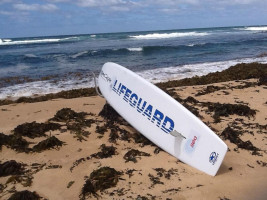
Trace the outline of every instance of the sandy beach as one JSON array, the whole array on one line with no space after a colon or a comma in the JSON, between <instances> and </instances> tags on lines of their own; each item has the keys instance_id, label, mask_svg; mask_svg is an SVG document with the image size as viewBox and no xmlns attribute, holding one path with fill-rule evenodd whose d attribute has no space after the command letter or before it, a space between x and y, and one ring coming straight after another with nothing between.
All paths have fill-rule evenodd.
<instances>
[{"instance_id":1,"label":"sandy beach","mask_svg":"<svg viewBox=\"0 0 267 200\"><path fill-rule=\"evenodd\" d=\"M259 77L246 79L224 81L212 84L171 87L164 88L168 93L190 110L223 139L229 148L222 165L215 177L207 175L181 162L152 144L107 106L105 99L98 96L83 97L68 99L59 98L38 102L29 103L25 102L8 104L0 106L0 143L1 147L0 156L0 199L16 199L15 195L22 191L28 190L29 199L48 199L52 200L75 199L179 199L220 199L224 200L245 199L266 199L267 193L267 158L266 154L267 128L267 84L260 84ZM106 175L105 181L101 181L96 178Z\"/></svg>"}]
</instances>

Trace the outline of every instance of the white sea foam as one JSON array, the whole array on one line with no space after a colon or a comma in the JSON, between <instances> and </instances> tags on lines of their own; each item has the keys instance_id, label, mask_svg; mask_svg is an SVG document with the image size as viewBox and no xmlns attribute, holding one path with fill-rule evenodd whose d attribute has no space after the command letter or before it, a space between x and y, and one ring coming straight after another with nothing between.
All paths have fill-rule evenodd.
<instances>
[{"instance_id":1,"label":"white sea foam","mask_svg":"<svg viewBox=\"0 0 267 200\"><path fill-rule=\"evenodd\" d=\"M75 59L76 58L84 55L88 53L88 51L82 51L84 52L80 52L71 56L71 58Z\"/></svg>"},{"instance_id":2,"label":"white sea foam","mask_svg":"<svg viewBox=\"0 0 267 200\"><path fill-rule=\"evenodd\" d=\"M240 59L225 61L194 64L190 64L186 65L154 69L135 72L147 80L153 83L156 83L170 80L174 80L196 76L200 76L205 75L212 72L221 71L239 63L247 63L256 62L263 63L267 64L267 57L260 57L256 58L250 58ZM43 95L43 94L54 93L67 90L83 88L94 87L94 82L92 77L89 74L87 77L82 79L78 78L71 78L67 80L56 81L42 81L32 82L21 84L16 85L3 88L0 88L0 99L4 99L9 97L14 98L18 98L22 96L32 96L36 94Z\"/></svg>"},{"instance_id":3,"label":"white sea foam","mask_svg":"<svg viewBox=\"0 0 267 200\"><path fill-rule=\"evenodd\" d=\"M140 39L160 39L175 38L184 37L201 36L206 36L210 34L206 32L182 32L184 33L178 32L174 32L176 33L155 33L143 35L140 35L130 36L131 38Z\"/></svg>"},{"instance_id":4,"label":"white sea foam","mask_svg":"<svg viewBox=\"0 0 267 200\"><path fill-rule=\"evenodd\" d=\"M25 54L24 56L28 58L36 58L39 57L33 54Z\"/></svg>"},{"instance_id":5,"label":"white sea foam","mask_svg":"<svg viewBox=\"0 0 267 200\"><path fill-rule=\"evenodd\" d=\"M70 37L66 38L54 38L40 39L36 39L20 40L15 40L15 41L8 39L2 40L4 39L0 39L0 45L16 45L27 44L44 43L48 43L64 41L73 39L77 39L79 37Z\"/></svg>"},{"instance_id":6,"label":"white sea foam","mask_svg":"<svg viewBox=\"0 0 267 200\"><path fill-rule=\"evenodd\" d=\"M2 88L0 88L0 99L10 98L15 99L16 99L23 96L24 97L28 97L36 95L43 95L51 93L55 93L68 90L77 89L83 88L94 87L94 83L92 78L87 78L85 79L74 79L64 80L56 82L48 80L49 81L42 81L30 82Z\"/></svg>"},{"instance_id":7,"label":"white sea foam","mask_svg":"<svg viewBox=\"0 0 267 200\"><path fill-rule=\"evenodd\" d=\"M249 27L241 28L241 30L254 31L267 31L267 26L260 26L258 27Z\"/></svg>"},{"instance_id":8,"label":"white sea foam","mask_svg":"<svg viewBox=\"0 0 267 200\"><path fill-rule=\"evenodd\" d=\"M165 81L178 79L189 78L195 76L201 76L210 73L224 70L239 63L248 63L257 62L266 64L267 62L267 57L262 57L258 58L250 58L231 60L227 61L215 62L204 63L194 64L190 64L181 66L177 66L164 68L155 69L140 71L142 72L137 72L138 74L147 80L153 83L163 82Z\"/></svg>"},{"instance_id":9,"label":"white sea foam","mask_svg":"<svg viewBox=\"0 0 267 200\"><path fill-rule=\"evenodd\" d=\"M137 51L138 52L143 50L143 48L142 47L138 47L136 48L127 48L127 50L132 51Z\"/></svg>"},{"instance_id":10,"label":"white sea foam","mask_svg":"<svg viewBox=\"0 0 267 200\"><path fill-rule=\"evenodd\" d=\"M3 39L4 42L11 42L13 40L9 39Z\"/></svg>"}]
</instances>

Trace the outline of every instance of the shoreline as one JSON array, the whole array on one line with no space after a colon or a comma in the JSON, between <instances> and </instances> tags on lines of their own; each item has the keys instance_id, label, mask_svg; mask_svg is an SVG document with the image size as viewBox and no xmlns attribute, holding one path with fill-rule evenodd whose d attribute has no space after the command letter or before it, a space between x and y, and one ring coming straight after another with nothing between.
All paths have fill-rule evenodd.
<instances>
[{"instance_id":1,"label":"shoreline","mask_svg":"<svg viewBox=\"0 0 267 200\"><path fill-rule=\"evenodd\" d=\"M105 106L105 100L94 95L94 88L57 94L34 98L23 98L16 102L0 102L0 135L1 139L0 182L0 198L7 199L14 194L26 190L46 199L95 199L99 198L108 199L202 199L265 199L267 194L265 189L267 185L267 159L266 140L267 128L266 124L267 116L265 111L267 107L267 85L266 81L267 73L267 64L241 64L220 72L213 73L205 76L166 82L157 85L186 107L205 123L227 144L229 149L216 177L209 176L181 162L149 142L111 109ZM101 169L107 173L112 171L113 182L108 184L107 188L89 187L91 181L102 181L92 176ZM4 172L10 172L9 167L13 166L11 173L3 174L4 163L6 167ZM42 145L44 140L51 146ZM9 136L9 140L2 139ZM53 142L46 140L53 138Z\"/></svg>"},{"instance_id":2,"label":"shoreline","mask_svg":"<svg viewBox=\"0 0 267 200\"><path fill-rule=\"evenodd\" d=\"M88 72L80 73L82 72L74 72L65 74L58 75L54 75L36 78L26 77L12 77L0 78L0 100L11 98L9 99L19 98L23 96L30 97L51 94L55 94L59 92L68 91L75 89L76 90L93 87L94 85L92 74ZM238 60L234 60L214 62L204 63L187 64L174 67L160 68L152 69L148 69L135 72L139 75L148 81L154 84L159 84L162 82L167 82L179 79L180 80L197 76L201 77L206 75L217 71L220 72L233 66L245 64L246 65L251 65L255 62L261 64L267 64L267 57L265 56L263 57L249 58ZM95 71L96 75L98 73Z\"/></svg>"},{"instance_id":3,"label":"shoreline","mask_svg":"<svg viewBox=\"0 0 267 200\"><path fill-rule=\"evenodd\" d=\"M203 85L210 84L218 82L237 80L252 78L259 78L267 74L267 64L255 63L242 63L230 67L227 69L220 72L215 72L202 76L195 76L190 78L186 78L177 80L171 80L164 82L156 83L155 85L160 88L164 90L169 87L187 86L194 85L198 85L202 84ZM92 96L96 96L95 88L91 87L91 88L72 89L72 90L63 91L56 93L51 93L43 95L39 95L27 97L19 97L14 99L10 98L2 99L0 101L0 105L7 105L12 103L16 103L29 102L27 103L45 101L58 98L67 98L65 99Z\"/></svg>"}]
</instances>

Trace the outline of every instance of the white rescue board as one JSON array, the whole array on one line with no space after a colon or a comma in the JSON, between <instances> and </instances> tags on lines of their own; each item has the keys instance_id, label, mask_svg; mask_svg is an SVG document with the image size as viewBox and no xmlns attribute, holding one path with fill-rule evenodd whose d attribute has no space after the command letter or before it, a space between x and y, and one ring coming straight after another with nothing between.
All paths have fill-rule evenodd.
<instances>
[{"instance_id":1,"label":"white rescue board","mask_svg":"<svg viewBox=\"0 0 267 200\"><path fill-rule=\"evenodd\" d=\"M101 70L98 81L101 92L107 101L116 111L138 131L155 144L170 154L187 164L210 175L215 176L224 158L227 151L227 145L207 126L187 109L174 99L157 87L131 71L115 63L105 63Z\"/></svg>"}]
</instances>

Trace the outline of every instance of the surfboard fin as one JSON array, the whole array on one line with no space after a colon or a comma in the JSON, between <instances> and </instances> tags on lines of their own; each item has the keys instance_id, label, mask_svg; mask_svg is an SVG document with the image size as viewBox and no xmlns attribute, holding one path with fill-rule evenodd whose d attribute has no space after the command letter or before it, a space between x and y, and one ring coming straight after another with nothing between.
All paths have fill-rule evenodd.
<instances>
[{"instance_id":1,"label":"surfboard fin","mask_svg":"<svg viewBox=\"0 0 267 200\"><path fill-rule=\"evenodd\" d=\"M94 80L95 88L96 92L98 95L99 96L103 98L105 97L99 92L96 80L96 76L95 76L94 72L91 72L93 76Z\"/></svg>"},{"instance_id":2,"label":"surfboard fin","mask_svg":"<svg viewBox=\"0 0 267 200\"><path fill-rule=\"evenodd\" d=\"M170 132L171 135L175 137L183 137L181 138L185 139L187 138L180 133L175 130L171 131L173 132Z\"/></svg>"}]
</instances>

